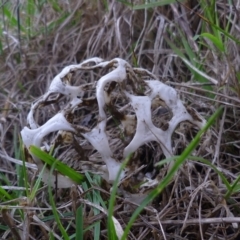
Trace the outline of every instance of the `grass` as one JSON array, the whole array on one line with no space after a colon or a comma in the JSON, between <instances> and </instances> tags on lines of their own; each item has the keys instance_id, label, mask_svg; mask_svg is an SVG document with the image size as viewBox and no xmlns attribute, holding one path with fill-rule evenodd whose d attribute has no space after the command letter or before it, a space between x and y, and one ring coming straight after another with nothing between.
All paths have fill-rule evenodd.
<instances>
[{"instance_id":1,"label":"grass","mask_svg":"<svg viewBox=\"0 0 240 240\"><path fill-rule=\"evenodd\" d=\"M94 1L87 3L83 1L62 1L50 0L40 1L27 0L19 2L5 1L1 2L0 31L0 116L0 167L0 239L42 239L118 239L119 233L122 239L213 239L238 239L240 235L238 226L239 222L240 181L239 168L239 128L240 75L238 67L240 63L239 50L239 20L237 16L240 10L234 1L148 1ZM187 107L196 109L209 122L199 133L190 123L185 123L178 127L172 137L174 144L174 157L165 160L154 142L141 147L138 159L129 158L122 164L135 164L139 167L147 166L130 178L133 182L126 187L132 193L130 197L125 193L126 189L116 180L112 186L98 176L85 171L80 173L78 167L82 164L73 161L74 168L63 163L69 155L60 154L54 157L32 146L31 151L51 166L51 171L57 170L79 184L71 189L59 190L44 185L41 180L44 169L37 174L27 166L28 156L23 154L21 142L18 137L19 131L27 124L25 120L32 101L45 92L46 87L57 73L65 66L93 56L98 56L108 60L118 56L123 58L133 65L143 67L154 73L160 80L175 87ZM158 184L153 187L139 188L139 183L132 180L151 174L158 176ZM83 72L74 75L74 85L79 85L80 81L95 82L99 73L87 74ZM52 105L37 113L40 124L51 117L53 110ZM23 166L11 163L6 159L10 157L24 160ZM170 162L174 162L171 170L165 167ZM142 199L140 203L135 200L135 196ZM224 110L221 115L219 106L223 106ZM75 159L76 153L69 157Z\"/></svg>"},{"instance_id":2,"label":"grass","mask_svg":"<svg viewBox=\"0 0 240 240\"><path fill-rule=\"evenodd\" d=\"M55 165L54 169L55 169L59 172L65 176L69 177L72 180L77 184L81 184L83 182L84 178L84 176L78 173L73 169L64 164L53 157L40 149L32 145L30 148L30 152L34 154L37 157L42 160L49 165Z\"/></svg>"}]
</instances>

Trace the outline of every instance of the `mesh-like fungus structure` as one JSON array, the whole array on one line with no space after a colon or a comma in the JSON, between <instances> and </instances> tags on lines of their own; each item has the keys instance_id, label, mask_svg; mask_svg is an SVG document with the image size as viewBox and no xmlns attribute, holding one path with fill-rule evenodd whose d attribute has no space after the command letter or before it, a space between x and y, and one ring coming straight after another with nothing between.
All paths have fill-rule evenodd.
<instances>
[{"instance_id":1,"label":"mesh-like fungus structure","mask_svg":"<svg viewBox=\"0 0 240 240\"><path fill-rule=\"evenodd\" d=\"M24 127L20 134L27 149L31 144L48 151L50 145L59 146L59 154L64 161L81 171L89 171L99 174L110 183L114 181L123 159L131 153L137 152L139 148L152 142L156 142L165 157L173 156L172 136L178 125L183 121L187 121L200 128L205 124L205 120L192 108L186 108L180 99L176 90L156 79L156 77L147 70L133 67L123 59L118 58L108 61L96 57L86 60L80 64L67 66L53 79L46 93L33 103L27 118L29 127ZM93 82L82 81L80 86L72 86L72 74L77 71L100 71L100 78ZM37 111L54 104L58 104L58 108L48 120L40 126L36 119ZM69 178L58 174L58 187L63 188L70 187L73 183ZM127 179L137 168L128 166L122 173L121 179ZM32 157L39 169L43 168L42 160ZM46 168L43 180L48 183L49 170ZM164 119L162 112L167 113L169 119ZM72 162L74 151L78 158ZM132 163L139 161L136 154ZM52 177L52 186L57 179ZM64 152L64 145L68 146Z\"/></svg>"}]
</instances>

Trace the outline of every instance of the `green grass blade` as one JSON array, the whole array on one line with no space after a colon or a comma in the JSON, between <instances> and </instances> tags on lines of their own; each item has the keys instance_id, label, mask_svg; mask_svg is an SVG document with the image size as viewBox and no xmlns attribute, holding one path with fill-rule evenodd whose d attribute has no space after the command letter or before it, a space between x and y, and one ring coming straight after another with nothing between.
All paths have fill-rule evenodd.
<instances>
[{"instance_id":1,"label":"green grass blade","mask_svg":"<svg viewBox=\"0 0 240 240\"><path fill-rule=\"evenodd\" d=\"M27 15L26 19L26 23L28 35L29 39L31 37L31 33L33 21L33 18L36 11L35 8L36 7L34 1L35 0L28 0L26 4L27 4L26 9Z\"/></svg>"},{"instance_id":2,"label":"green grass blade","mask_svg":"<svg viewBox=\"0 0 240 240\"><path fill-rule=\"evenodd\" d=\"M10 228L4 225L1 225L0 223L0 230L1 230L5 231L9 229Z\"/></svg>"},{"instance_id":3,"label":"green grass blade","mask_svg":"<svg viewBox=\"0 0 240 240\"><path fill-rule=\"evenodd\" d=\"M49 182L48 190L49 196L49 200L52 207L53 215L54 213L54 218L64 239L67 240L69 240L69 237L62 224L60 220L60 218L57 211L54 199L52 194L52 190L51 185ZM57 159L52 165L51 167L50 174L53 175L53 172L56 166L55 166L57 163ZM50 179L49 180L50 182Z\"/></svg>"},{"instance_id":4,"label":"green grass blade","mask_svg":"<svg viewBox=\"0 0 240 240\"><path fill-rule=\"evenodd\" d=\"M54 236L52 232L50 232L50 240L55 240Z\"/></svg>"},{"instance_id":5,"label":"green grass blade","mask_svg":"<svg viewBox=\"0 0 240 240\"><path fill-rule=\"evenodd\" d=\"M228 188L227 194L226 192L225 197L226 200L229 199L233 192L234 193L235 193L239 191L239 186L238 184L240 180L240 174L231 186L229 190Z\"/></svg>"},{"instance_id":6,"label":"green grass blade","mask_svg":"<svg viewBox=\"0 0 240 240\"><path fill-rule=\"evenodd\" d=\"M29 149L31 153L35 155L38 158L42 160L49 165L52 166L53 163L56 162L55 167L56 165L56 170L60 172L62 174L68 177L72 180L76 182L77 184L81 184L85 179L85 177L81 174L77 172L73 169L69 167L65 164L59 161L47 153L43 151L35 146L31 145Z\"/></svg>"},{"instance_id":7,"label":"green grass blade","mask_svg":"<svg viewBox=\"0 0 240 240\"><path fill-rule=\"evenodd\" d=\"M116 178L113 185L111 194L109 202L108 217L108 239L117 239L115 226L114 226L112 218L113 217L115 201L116 200L116 196L118 185L118 184L120 177L121 173L126 166L130 159L131 159L132 155L131 153L124 161L121 165L120 170L119 170Z\"/></svg>"},{"instance_id":8,"label":"green grass blade","mask_svg":"<svg viewBox=\"0 0 240 240\"><path fill-rule=\"evenodd\" d=\"M46 165L45 163L39 174L37 180L34 185L29 195L29 197L30 201L34 200L34 199L39 188L41 184L42 178L42 176L45 170L46 166Z\"/></svg>"},{"instance_id":9,"label":"green grass blade","mask_svg":"<svg viewBox=\"0 0 240 240\"><path fill-rule=\"evenodd\" d=\"M16 193L18 197L27 195L28 193L28 180L27 182L28 177L27 172L27 167L26 169L24 158L22 158L23 162L23 166L19 166L19 165L16 166L17 178L17 183L19 187L25 187L26 191L26 193L23 191L19 191ZM23 157L22 144L21 139L18 134L19 130L17 126L18 125L14 125L13 143L14 149L14 157L17 159Z\"/></svg>"},{"instance_id":10,"label":"green grass blade","mask_svg":"<svg viewBox=\"0 0 240 240\"><path fill-rule=\"evenodd\" d=\"M233 193L239 193L240 191L240 184L236 184L233 189ZM230 197L226 194L225 197L227 199ZM230 194L229 193L229 195L230 195Z\"/></svg>"},{"instance_id":11,"label":"green grass blade","mask_svg":"<svg viewBox=\"0 0 240 240\"><path fill-rule=\"evenodd\" d=\"M59 13L63 12L63 11L59 5L58 0L48 0L50 4L51 4L53 9L55 12L59 12Z\"/></svg>"},{"instance_id":12,"label":"green grass blade","mask_svg":"<svg viewBox=\"0 0 240 240\"><path fill-rule=\"evenodd\" d=\"M193 51L186 38L180 29L179 32L181 36L181 40L183 44L184 48L184 49L186 52L191 62L195 65L196 61L198 58L197 56Z\"/></svg>"},{"instance_id":13,"label":"green grass blade","mask_svg":"<svg viewBox=\"0 0 240 240\"><path fill-rule=\"evenodd\" d=\"M100 186L101 177L97 175L92 176L95 178L93 180L88 172L86 172L85 175L90 185L93 186L95 185ZM93 193L93 197L96 197L99 202L104 209L107 209L107 207L101 196L99 191L93 190L92 193Z\"/></svg>"},{"instance_id":14,"label":"green grass blade","mask_svg":"<svg viewBox=\"0 0 240 240\"><path fill-rule=\"evenodd\" d=\"M230 190L232 187L225 176L224 176L222 172L218 170L216 166L214 165L208 160L201 157L194 156L190 156L187 158L192 160L201 162L207 165L213 169L220 177L228 190ZM165 164L165 163L169 163L171 161L175 160L179 158L179 156L175 156L168 158L161 161L154 166L159 167Z\"/></svg>"},{"instance_id":15,"label":"green grass blade","mask_svg":"<svg viewBox=\"0 0 240 240\"><path fill-rule=\"evenodd\" d=\"M98 190L94 190L90 193L92 193L92 202L97 205L100 205L100 203L106 207L102 198L101 197L100 192ZM98 186L100 185L100 177L96 175L93 176L94 179L93 180L88 172L85 173L87 179L92 187L94 184ZM96 240L100 239L100 222L99 222L95 224L94 229L94 240ZM93 211L94 215L98 215L100 213L99 209L93 208Z\"/></svg>"},{"instance_id":16,"label":"green grass blade","mask_svg":"<svg viewBox=\"0 0 240 240\"><path fill-rule=\"evenodd\" d=\"M16 28L18 27L18 20L13 16L12 12L10 12L8 8L3 6L3 10L4 16L8 19L8 23L9 23L11 27ZM25 30L21 24L20 27L21 31L25 32Z\"/></svg>"},{"instance_id":17,"label":"green grass blade","mask_svg":"<svg viewBox=\"0 0 240 240\"><path fill-rule=\"evenodd\" d=\"M234 37L226 31L222 29L216 25L210 22L209 25L213 26L215 28L225 35L226 36L235 42L235 43L240 44L240 41Z\"/></svg>"},{"instance_id":18,"label":"green grass blade","mask_svg":"<svg viewBox=\"0 0 240 240\"><path fill-rule=\"evenodd\" d=\"M182 43L184 47L184 49L191 64L197 69L199 69L199 71L204 71L203 66L204 65L200 63L201 61L198 56L192 49L184 34L182 32L180 28L179 31L181 38ZM198 73L193 69L191 67L187 65L189 69L193 75L195 80L201 83L205 83L209 81L203 76ZM212 87L210 86L204 86L203 88L207 90L212 90ZM215 96L215 94L208 94L209 97L214 98ZM175 49L179 50L177 49L179 48L171 48L178 54ZM183 54L183 56L186 60L186 58ZM172 45L171 47L173 47Z\"/></svg>"},{"instance_id":19,"label":"green grass blade","mask_svg":"<svg viewBox=\"0 0 240 240\"><path fill-rule=\"evenodd\" d=\"M184 0L162 0L160 1L152 1L152 2L140 5L137 5L133 6L133 8L134 10L145 9L156 7L162 6L175 3L178 2L184 2Z\"/></svg>"},{"instance_id":20,"label":"green grass blade","mask_svg":"<svg viewBox=\"0 0 240 240\"><path fill-rule=\"evenodd\" d=\"M0 186L0 194L1 198L0 196L1 200L7 199L8 200L12 200L13 199L11 195L4 189Z\"/></svg>"},{"instance_id":21,"label":"green grass blade","mask_svg":"<svg viewBox=\"0 0 240 240\"><path fill-rule=\"evenodd\" d=\"M123 0L117 0L117 1L122 3L127 6L132 8L133 6L134 5L130 2Z\"/></svg>"},{"instance_id":22,"label":"green grass blade","mask_svg":"<svg viewBox=\"0 0 240 240\"><path fill-rule=\"evenodd\" d=\"M3 186L3 184L6 185L11 185L11 183L5 174L4 174L0 172L0 181L2 184Z\"/></svg>"},{"instance_id":23,"label":"green grass blade","mask_svg":"<svg viewBox=\"0 0 240 240\"><path fill-rule=\"evenodd\" d=\"M83 233L84 233L91 230L91 229L95 227L95 225L99 223L101 221L98 221L94 223L87 226L83 231ZM78 239L76 237L76 233L75 233L70 236L68 237L71 239L76 239L74 240Z\"/></svg>"},{"instance_id":24,"label":"green grass blade","mask_svg":"<svg viewBox=\"0 0 240 240\"><path fill-rule=\"evenodd\" d=\"M189 159L193 159L192 160L201 162L207 165L213 169L220 177L222 181L225 185L228 190L230 190L231 186L227 179L222 172L217 169L217 167L210 162L208 162L210 161L201 157L193 156L189 156Z\"/></svg>"},{"instance_id":25,"label":"green grass blade","mask_svg":"<svg viewBox=\"0 0 240 240\"><path fill-rule=\"evenodd\" d=\"M203 72L193 65L186 57L177 46L170 41L166 36L165 39L169 45L178 56L182 59L189 69L193 74L197 74L196 76L198 75L202 77L197 80L203 79L204 83L210 82L206 80L208 76ZM214 79L210 77L209 77L211 81L215 84L219 83ZM212 90L209 88L207 88L207 90Z\"/></svg>"},{"instance_id":26,"label":"green grass blade","mask_svg":"<svg viewBox=\"0 0 240 240\"><path fill-rule=\"evenodd\" d=\"M204 37L208 39L217 47L220 52L224 53L225 51L224 43L221 41L222 40L209 33L203 33L198 36Z\"/></svg>"},{"instance_id":27,"label":"green grass blade","mask_svg":"<svg viewBox=\"0 0 240 240\"><path fill-rule=\"evenodd\" d=\"M232 35L228 33L228 27L227 29L226 27L227 31L219 27L219 18L216 13L216 2L212 0L210 5L206 6L206 2L205 0L201 0L200 2L202 10L203 8L204 10L205 16L202 20L211 27L212 32L215 37L218 37L219 40L221 36L220 33L224 34L225 38L227 37L234 41L235 43L240 44L240 41L236 38L232 36ZM207 29L205 27L203 31L207 31Z\"/></svg>"},{"instance_id":28,"label":"green grass blade","mask_svg":"<svg viewBox=\"0 0 240 240\"><path fill-rule=\"evenodd\" d=\"M78 207L76 214L76 238L74 239L79 240L83 240L83 228L84 224L83 219L83 210L81 205L80 207Z\"/></svg>"},{"instance_id":29,"label":"green grass blade","mask_svg":"<svg viewBox=\"0 0 240 240\"><path fill-rule=\"evenodd\" d=\"M25 162L26 157L25 159L24 149L24 145L20 136L18 137L19 141L19 156L14 156L17 158L18 158L22 159L23 163L23 165L21 168L20 166L21 172L19 175L23 179L18 180L19 186L24 186L26 190L26 196L29 196L29 192L28 187L29 187L28 176L28 172ZM22 181L22 185L21 183ZM17 168L18 170L18 167Z\"/></svg>"}]
</instances>

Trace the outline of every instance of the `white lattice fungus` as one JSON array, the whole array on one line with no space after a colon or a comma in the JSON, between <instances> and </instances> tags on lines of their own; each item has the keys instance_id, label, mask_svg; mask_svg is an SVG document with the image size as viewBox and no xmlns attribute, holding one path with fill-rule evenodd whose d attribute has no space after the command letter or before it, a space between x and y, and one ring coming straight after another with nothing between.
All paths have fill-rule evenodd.
<instances>
[{"instance_id":1,"label":"white lattice fungus","mask_svg":"<svg viewBox=\"0 0 240 240\"><path fill-rule=\"evenodd\" d=\"M105 171L103 174L104 178L110 182L114 181L118 172L120 168L121 164L111 157L113 155L111 150L109 146L109 144L105 130L102 124L99 124L99 126L95 128L90 132L83 134L83 135L92 145L96 150L100 153L103 160L106 164L108 170L107 174ZM124 172L123 171L122 176L123 177L124 176Z\"/></svg>"},{"instance_id":2,"label":"white lattice fungus","mask_svg":"<svg viewBox=\"0 0 240 240\"><path fill-rule=\"evenodd\" d=\"M121 163L114 158L116 149L111 149L110 144L119 141L119 139L112 139L111 130L119 126L113 125L108 125L109 114L105 111L109 105L123 116L120 120L123 131L130 138L130 142L125 148L117 149L117 151L121 151L123 158L136 151L139 147L152 141L157 142L161 148L164 155L167 157L173 156L172 141L172 135L179 123L183 121L188 121L200 128L205 124L205 120L194 110L188 111L181 101L175 89L157 80L143 80L147 77L153 77L151 73L143 69L137 68L132 68L125 60L118 58L108 61L104 61L100 58L91 58L79 64L67 66L54 78L49 87L47 92L32 105L27 119L30 128L24 127L21 133L23 142L28 149L31 144L42 148L43 138L52 132L56 132L62 130L80 134L87 141L91 144L93 152L98 152L102 162L99 169L93 161L92 165L100 175L110 182L114 181L120 168ZM98 79L96 85L89 83L92 88L96 86L96 95L91 97L97 99L98 109L98 122L87 131L82 132L78 130L83 128L71 125L65 118L66 113L70 112L74 115L75 108L80 104L84 104L85 98L83 100L86 83L78 86L71 86L71 73L78 70L90 71L99 68L104 68L109 71ZM67 101L66 105L62 108L60 113L58 113L41 126L38 125L34 118L34 112L48 101L52 94L58 94L66 96ZM167 122L168 126L166 130L162 130L153 124L151 108L152 102L157 98L161 99L172 113L172 118ZM73 184L71 180L59 174L58 177L58 187L68 187ZM127 114L123 114L116 103L116 100L112 101L113 95L123 99L128 102L123 109ZM40 171L44 164L33 155L33 158ZM112 83L122 87L117 88L113 87L108 91L105 89ZM128 170L122 171L121 180L128 174ZM89 160L89 164L82 164L84 172L91 163ZM155 184L156 179L146 184L148 185ZM55 176L50 184L54 185ZM50 173L46 168L46 176ZM123 88L129 84L130 87ZM84 161L87 159L82 159L79 161ZM43 181L47 182L44 177ZM131 82L127 82L130 78ZM112 91L116 91L114 95ZM140 92L139 88L143 89ZM94 161L92 157L90 159Z\"/></svg>"},{"instance_id":3,"label":"white lattice fungus","mask_svg":"<svg viewBox=\"0 0 240 240\"><path fill-rule=\"evenodd\" d=\"M88 69L88 67L85 67L83 66L89 63L93 63L98 64L102 62L103 60L100 58L95 57L97 58L92 58L81 63L82 64L72 65L68 66L63 69L53 80L49 87L47 94L49 94L53 92L56 93L62 93L63 95L67 95L71 97L72 98L76 97L80 94L82 94L82 91L81 86L71 86L64 83L63 80L68 74L74 71L79 70Z\"/></svg>"},{"instance_id":4,"label":"white lattice fungus","mask_svg":"<svg viewBox=\"0 0 240 240\"><path fill-rule=\"evenodd\" d=\"M38 128L34 129L30 129L26 127L23 128L21 132L21 136L24 144L28 148L32 145L39 147L40 147L44 137L48 135L49 133L61 130L69 131L73 132L75 131L67 121L64 116L63 113L58 113L52 118L45 123L45 124ZM69 178L59 174L58 173L57 178L58 183L61 188L68 188L72 186L74 184ZM50 172L48 168L45 168L42 178L44 182L49 183L54 187L56 183L55 184L56 178L51 176L50 177ZM34 161L37 165L40 171L44 166L43 162L32 154L31 154Z\"/></svg>"},{"instance_id":5,"label":"white lattice fungus","mask_svg":"<svg viewBox=\"0 0 240 240\"><path fill-rule=\"evenodd\" d=\"M199 126L199 122L195 123L194 119L188 112L182 103L178 96L177 92L171 87L164 84L159 81L155 80L145 81L151 89L151 92L149 96L135 96L131 95L126 92L126 94L130 99L131 104L136 114L137 118L137 129L133 139L130 143L124 150L124 154L125 158L129 153L136 151L139 147L148 142L153 141L159 142L161 146L163 152L166 157L172 157L172 145L171 140L172 134L179 123L183 121L190 121L194 123ZM164 101L167 106L172 110L173 116L169 123L168 130L164 131L154 126L152 121L151 108L151 101L157 96ZM206 123L203 119L202 126Z\"/></svg>"},{"instance_id":6,"label":"white lattice fungus","mask_svg":"<svg viewBox=\"0 0 240 240\"><path fill-rule=\"evenodd\" d=\"M112 82L117 82L119 83L126 79L127 73L126 67L130 65L126 62L126 61L119 58L115 58L110 62L115 63L116 67L114 70L100 78L97 84L96 94L97 102L98 100L99 112L100 120L106 120L106 114L104 110L104 107L106 103L105 101L106 99L104 91L104 89L107 83Z\"/></svg>"},{"instance_id":7,"label":"white lattice fungus","mask_svg":"<svg viewBox=\"0 0 240 240\"><path fill-rule=\"evenodd\" d=\"M164 131L154 126L152 122L151 107L151 99L147 96L134 96L127 93L126 94L130 99L131 100L131 104L136 114L137 118L137 125L136 132L132 140L129 144L124 150L124 154L123 152L124 157L126 157L131 153L136 151L142 145L151 141L157 141L162 147L163 153L164 151L165 156L170 156L171 154L171 144L168 137L166 139L165 133Z\"/></svg>"},{"instance_id":8,"label":"white lattice fungus","mask_svg":"<svg viewBox=\"0 0 240 240\"><path fill-rule=\"evenodd\" d=\"M34 129L38 127L38 125L35 120L34 117L35 110L43 103L47 100L52 93L56 93L65 95L69 96L70 100L74 106L80 103L81 99L77 98L77 96L81 98L84 93L82 89L82 86L72 86L68 84L64 81L64 78L70 77L71 73L77 70L80 70L89 69L89 67L84 66L89 63L95 63L97 67L98 63L100 67L104 67L107 63L99 64L103 61L101 58L95 57L96 58L92 58L85 61L80 64L72 65L66 67L56 76L55 76L50 85L47 92L41 97L32 105L29 113L27 117L27 121L31 128Z\"/></svg>"}]
</instances>

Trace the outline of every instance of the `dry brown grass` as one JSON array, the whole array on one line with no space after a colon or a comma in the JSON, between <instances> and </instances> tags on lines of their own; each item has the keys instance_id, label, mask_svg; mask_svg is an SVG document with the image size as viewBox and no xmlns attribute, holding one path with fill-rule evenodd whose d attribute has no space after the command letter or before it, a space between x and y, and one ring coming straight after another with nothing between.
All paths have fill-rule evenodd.
<instances>
[{"instance_id":1,"label":"dry brown grass","mask_svg":"<svg viewBox=\"0 0 240 240\"><path fill-rule=\"evenodd\" d=\"M42 95L53 78L64 66L74 63L78 63L85 59L96 56L109 60L115 57L121 57L133 65L137 65L148 69L162 81L175 87L186 105L193 107L207 119L220 105L224 106L224 113L211 130L211 138L207 145L200 145L193 154L207 159L212 163L232 182L238 177L240 168L239 162L240 150L239 140L240 136L240 84L237 76L240 70L240 47L233 40L226 41L227 53L224 57L210 48L205 47L199 52L199 44L191 38L200 32L203 21L197 14L178 4L146 10L134 11L120 3L108 0L108 12L102 1L74 1L62 6L70 14L66 20L48 33L44 32L28 40L23 38L21 44L21 49L9 39L4 42L6 47L1 57L0 68L1 89L0 94L1 117L0 122L0 172L8 178L12 186L17 186L17 177L16 166L7 161L9 157L18 158L19 141L18 136L19 132L26 124L26 117L31 104L37 97ZM226 188L218 174L201 162L189 160L179 171L174 180L141 214L132 228L128 239L240 239L240 228L234 226L234 222L240 222L239 216L240 210L239 204L240 195L235 192L227 202L224 196ZM34 200L27 202L23 199L16 199L16 204L25 205L25 221L21 223L18 214L14 214L15 210L10 211L2 210L0 217L0 223L12 227L11 232L0 230L0 239L37 239L49 239L49 228L54 230L56 239L60 239L61 234L52 219L44 222L39 219L51 214L51 208L46 197L47 193L44 189L39 191ZM167 44L167 38L176 43L184 53L178 28L180 29L194 51L198 53L199 59L204 62L204 72L209 76L218 80L219 84L212 87L213 98L191 73L186 66ZM84 200L86 195L80 185L77 189L71 190L71 196L66 192L56 194L56 203L61 214L75 212L78 205L85 202L84 222L86 226L97 220L101 220L101 239L107 239L106 224L106 214L100 213L96 216ZM218 1L217 8L220 18L220 24L224 29L227 18L231 15L230 33L238 39L240 35L239 23L240 1L234 1L234 7L230 8L226 1ZM136 204L128 203L127 199L118 197L114 214L124 229ZM141 164L147 164L147 169L141 171L141 175L153 170L153 164L160 160L162 156L159 152L154 144L150 146L142 146ZM197 132L189 123L179 128L180 133L182 127L187 133L185 137L176 133L173 137L176 155L180 154ZM58 14L47 3L36 18L36 25L44 26L58 18ZM69 235L75 232L74 214L62 219L63 226L70 226L68 230ZM74 76L76 86L82 77L93 82L95 75L80 73ZM102 185L101 187L92 187L101 191L104 199L109 199L109 186ZM188 1L186 5L202 14L198 1ZM43 111L39 116L39 122L44 121L51 112ZM87 231L84 239L93 239L93 231ZM1 185L6 185L0 177ZM163 175L167 171L161 170Z\"/></svg>"}]
</instances>

